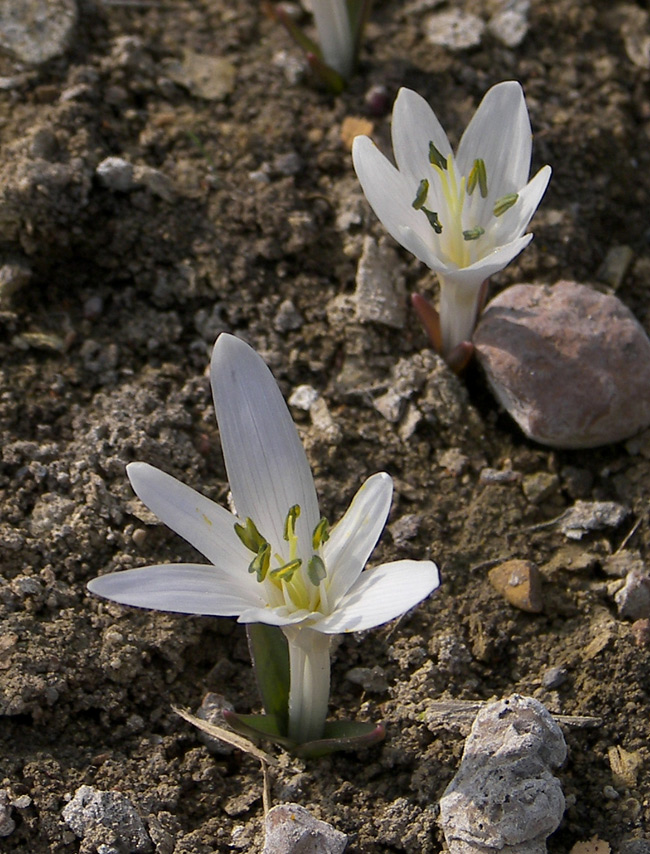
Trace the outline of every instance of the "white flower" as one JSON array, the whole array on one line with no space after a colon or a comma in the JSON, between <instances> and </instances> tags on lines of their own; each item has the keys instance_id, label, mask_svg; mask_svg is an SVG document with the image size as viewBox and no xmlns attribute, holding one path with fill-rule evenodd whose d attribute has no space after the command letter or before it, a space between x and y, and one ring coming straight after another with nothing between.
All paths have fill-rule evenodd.
<instances>
[{"instance_id":1,"label":"white flower","mask_svg":"<svg viewBox=\"0 0 650 854\"><path fill-rule=\"evenodd\" d=\"M418 603L439 585L438 568L430 561L399 560L362 572L386 522L392 497L392 479L385 473L374 474L362 485L342 519L332 529L320 515L312 474L295 426L273 376L261 358L247 344L229 334L221 334L214 348L211 367L212 388L225 461L237 516L154 467L142 462L130 464L126 469L136 494L157 516L204 555L211 563L156 565L106 575L89 582L90 591L122 604L182 613L238 617L244 623L259 622L281 627L288 641L290 659L289 736L299 743L319 737L325 719L329 692L329 634L362 630L390 621Z\"/></svg>"},{"instance_id":2,"label":"white flower","mask_svg":"<svg viewBox=\"0 0 650 854\"><path fill-rule=\"evenodd\" d=\"M401 88L392 115L392 138L396 169L366 136L356 136L352 150L354 166L367 199L384 226L395 239L438 274L441 286L440 315L443 355L447 355L460 343L470 339L477 317L478 301L482 283L509 263L531 240L533 235L524 233L550 181L551 169L546 165L528 182L532 149L531 127L522 88L516 81L506 81L492 87L486 94L461 139L455 156L444 130L426 101L412 90Z\"/></svg>"}]
</instances>

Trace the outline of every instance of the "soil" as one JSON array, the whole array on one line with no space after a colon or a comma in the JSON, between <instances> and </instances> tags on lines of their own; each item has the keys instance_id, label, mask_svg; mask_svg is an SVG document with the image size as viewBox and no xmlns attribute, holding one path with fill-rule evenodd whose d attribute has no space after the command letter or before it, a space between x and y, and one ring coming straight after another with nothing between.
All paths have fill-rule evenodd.
<instances>
[{"instance_id":1,"label":"soil","mask_svg":"<svg viewBox=\"0 0 650 854\"><path fill-rule=\"evenodd\" d=\"M535 139L533 170L551 163L554 178L533 223L532 245L492 282L492 294L514 282L594 281L608 250L626 244L634 255L617 293L649 330L650 105L646 96L650 64L631 60L629 39L642 40L643 4L572 0L531 0L527 34L519 46L507 48L487 31L475 48L457 51L428 42L424 24L436 3L376 2L357 73L346 92L334 98L308 76L298 50L253 0L178 2L84 2L72 43L64 55L34 70L0 60L0 251L21 286L0 311L0 499L0 789L7 790L16 827L0 848L18 854L95 851L67 827L60 812L81 784L124 793L147 822L160 854L262 850L263 837L262 781L258 762L246 755L214 755L170 706L197 709L208 690L223 694L241 713L259 709L242 626L228 619L190 618L124 608L89 596L84 584L98 574L148 563L196 559L191 549L149 514L133 496L124 473L125 462L143 459L224 503L228 491L206 373L211 346L222 329L241 335L266 358L287 398L302 383L317 389L331 417L330 428L296 407L325 515L336 520L364 478L383 468L396 479L392 517L372 561L430 557L439 563L444 582L434 595L395 624L343 638L333 654L331 714L385 722L388 738L376 748L303 763L284 754L272 782L272 802L296 801L350 836L349 852L444 851L436 804L458 767L468 720L461 712L441 727L428 714L434 700L487 700L517 692L538 698L555 714L597 717L600 725L566 727L569 760L558 772L568 803L562 825L548 841L550 854L567 854L576 843L598 837L618 852L645 837L650 820L648 679L650 652L649 624L621 617L613 597L611 554L647 554L650 453L647 440L588 451L551 451L527 441L492 399L476 366L460 382L438 366L435 375L449 393L442 405L430 403L437 386L421 376L397 422L388 420L372 403L393 384L395 363L430 365L426 339L410 309L403 328L357 321L351 299L365 235L386 236L362 196L341 131L347 118L364 118L387 153L391 102L402 84L425 95L456 142L486 89L502 79L517 78L525 88ZM489 567L510 557L534 561L542 574L543 611L534 615L513 607L489 584ZM630 510L625 522L569 541L552 521L579 499L618 501ZM186 50L232 63L209 72L223 77L223 91L204 97L171 79ZM406 291L436 294L435 278L407 252L394 248ZM123 191L100 180L96 166L112 155L129 161L136 173ZM346 677L353 668L378 668L365 689ZM463 7L487 19L498 3L474 0ZM538 497L522 487L536 481L548 485Z\"/></svg>"}]
</instances>

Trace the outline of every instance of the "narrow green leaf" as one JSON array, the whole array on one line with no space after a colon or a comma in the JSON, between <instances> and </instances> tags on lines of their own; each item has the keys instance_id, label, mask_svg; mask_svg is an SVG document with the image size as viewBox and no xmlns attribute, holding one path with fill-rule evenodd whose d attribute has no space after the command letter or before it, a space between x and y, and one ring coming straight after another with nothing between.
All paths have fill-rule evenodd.
<instances>
[{"instance_id":1,"label":"narrow green leaf","mask_svg":"<svg viewBox=\"0 0 650 854\"><path fill-rule=\"evenodd\" d=\"M288 730L288 703L290 678L288 644L280 628L259 623L247 624L247 633L250 652L261 698L266 713L276 719L280 728L280 732L286 734Z\"/></svg>"},{"instance_id":2,"label":"narrow green leaf","mask_svg":"<svg viewBox=\"0 0 650 854\"><path fill-rule=\"evenodd\" d=\"M385 736L385 727L381 724L374 724L370 722L348 721L330 721L325 723L323 738L296 746L292 751L295 755L305 758L316 758L330 754L334 752L356 750L371 746L383 740Z\"/></svg>"},{"instance_id":3,"label":"narrow green leaf","mask_svg":"<svg viewBox=\"0 0 650 854\"><path fill-rule=\"evenodd\" d=\"M253 714L241 715L234 712L223 710L224 719L235 732L248 738L263 739L279 745L288 751L292 751L295 747L295 743L287 737L281 728L277 717L273 715L257 715Z\"/></svg>"}]
</instances>

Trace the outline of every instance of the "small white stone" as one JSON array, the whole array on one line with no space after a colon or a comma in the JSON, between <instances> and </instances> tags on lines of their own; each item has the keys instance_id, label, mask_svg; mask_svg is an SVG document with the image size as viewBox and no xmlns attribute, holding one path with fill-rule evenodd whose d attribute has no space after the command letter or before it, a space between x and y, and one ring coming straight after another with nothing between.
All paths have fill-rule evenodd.
<instances>
[{"instance_id":1,"label":"small white stone","mask_svg":"<svg viewBox=\"0 0 650 854\"><path fill-rule=\"evenodd\" d=\"M447 47L453 50L460 50L478 46L481 42L485 27L484 21L477 16L458 9L431 14L425 23L426 34L429 41L436 45Z\"/></svg>"},{"instance_id":2,"label":"small white stone","mask_svg":"<svg viewBox=\"0 0 650 854\"><path fill-rule=\"evenodd\" d=\"M290 803L276 806L269 811L265 819L265 843L262 854L343 854L347 844L348 837L325 822L316 819L302 806Z\"/></svg>"},{"instance_id":3,"label":"small white stone","mask_svg":"<svg viewBox=\"0 0 650 854\"><path fill-rule=\"evenodd\" d=\"M112 156L103 160L96 168L96 174L100 182L108 189L115 192L128 192L134 187L134 170L132 164L120 157Z\"/></svg>"},{"instance_id":4,"label":"small white stone","mask_svg":"<svg viewBox=\"0 0 650 854\"><path fill-rule=\"evenodd\" d=\"M296 387L291 394L288 400L289 405L295 408L305 411L309 411L311 407L319 397L318 391L313 387L307 384L303 384Z\"/></svg>"},{"instance_id":5,"label":"small white stone","mask_svg":"<svg viewBox=\"0 0 650 854\"><path fill-rule=\"evenodd\" d=\"M362 254L357 268L355 297L357 320L362 323L374 322L401 330L405 326L406 313L404 279L403 267L394 249L383 243L377 244L372 237L368 236L364 240Z\"/></svg>"}]
</instances>

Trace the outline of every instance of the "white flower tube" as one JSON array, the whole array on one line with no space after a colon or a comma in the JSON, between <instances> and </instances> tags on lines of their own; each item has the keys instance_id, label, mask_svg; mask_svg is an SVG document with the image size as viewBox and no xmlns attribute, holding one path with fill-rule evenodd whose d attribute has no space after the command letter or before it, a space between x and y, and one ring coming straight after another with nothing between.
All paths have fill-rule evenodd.
<instances>
[{"instance_id":1,"label":"white flower tube","mask_svg":"<svg viewBox=\"0 0 650 854\"><path fill-rule=\"evenodd\" d=\"M438 568L430 561L401 560L363 571L386 522L392 497L392 479L385 473L374 474L361 486L344 516L332 529L320 515L312 474L295 426L273 376L261 358L247 344L229 334L222 334L214 347L211 370L212 387L228 477L238 516L233 514L163 472L144 463L131 463L126 469L136 494L156 515L203 554L211 564L180 564L148 566L102 576L89 582L89 591L123 604L182 613L238 617L243 623L261 623L281 627L288 641L290 666L289 737L297 743L319 739L326 716L329 691L329 636L336 633L363 630L391 620L417 604L439 585Z\"/></svg>"},{"instance_id":2,"label":"white flower tube","mask_svg":"<svg viewBox=\"0 0 650 854\"><path fill-rule=\"evenodd\" d=\"M356 136L352 150L354 166L367 199L384 226L397 241L438 274L440 285L440 320L443 355L447 356L458 344L470 340L477 318L478 303L482 283L509 263L533 238L525 231L547 187L552 170L546 165L528 182L532 150L532 134L523 92L519 82L507 81L493 86L486 94L465 131L455 156L444 130L426 101L412 90L401 88L392 115L392 138L396 169L367 136Z\"/></svg>"},{"instance_id":3,"label":"white flower tube","mask_svg":"<svg viewBox=\"0 0 650 854\"><path fill-rule=\"evenodd\" d=\"M324 61L345 79L350 78L354 66L355 54L355 41L352 31L346 0L311 0L311 8L314 18L318 34L318 38Z\"/></svg>"}]
</instances>

